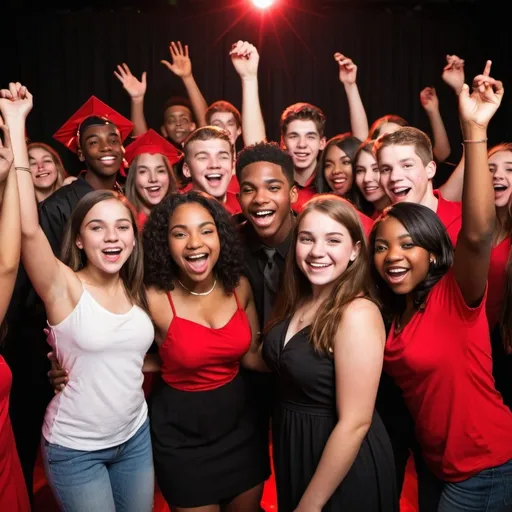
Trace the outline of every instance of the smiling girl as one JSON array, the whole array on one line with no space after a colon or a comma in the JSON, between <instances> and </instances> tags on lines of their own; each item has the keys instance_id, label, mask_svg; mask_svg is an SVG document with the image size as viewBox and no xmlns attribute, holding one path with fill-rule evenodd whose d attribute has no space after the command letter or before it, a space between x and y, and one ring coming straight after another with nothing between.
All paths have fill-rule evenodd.
<instances>
[{"instance_id":1,"label":"smiling girl","mask_svg":"<svg viewBox=\"0 0 512 512\"><path fill-rule=\"evenodd\" d=\"M181 154L167 141L153 130L149 131L128 146L125 157L129 165L128 175L125 187L125 192L128 199L137 211L137 218L139 229L143 227L153 207L161 202L167 195L176 192L176 182L171 166L180 160Z\"/></svg>"},{"instance_id":2,"label":"smiling girl","mask_svg":"<svg viewBox=\"0 0 512 512\"><path fill-rule=\"evenodd\" d=\"M69 382L64 390L53 398L46 411L43 428L42 453L47 477L60 507L69 512L97 510L120 510L128 512L150 512L153 506L154 478L147 408L142 389L144 357L154 337L153 325L146 311L142 284L143 256L133 211L124 197L112 191L92 191L79 201L67 225L62 246L62 261L55 256L48 240L39 224L34 189L25 142L25 120L32 107L32 96L21 84L10 84L9 90L0 90L2 112L11 130L21 205L22 231L22 261L35 290L44 303L50 330L49 341L60 363L69 373Z\"/></svg>"},{"instance_id":3,"label":"smiling girl","mask_svg":"<svg viewBox=\"0 0 512 512\"><path fill-rule=\"evenodd\" d=\"M42 143L36 142L28 145L28 151L30 168L32 175L37 202L41 202L62 186L66 173L59 155L54 149L47 145Z\"/></svg>"},{"instance_id":4,"label":"smiling girl","mask_svg":"<svg viewBox=\"0 0 512 512\"><path fill-rule=\"evenodd\" d=\"M278 403L273 418L272 436L279 510L283 512L311 512L349 510L381 511L390 512L398 510L391 445L384 427L374 409L383 360L385 329L379 309L372 297L366 241L356 210L350 203L333 195L321 195L308 201L298 218L283 277L284 289L278 298L275 314L263 343L263 356L267 364L278 376Z\"/></svg>"},{"instance_id":5,"label":"smiling girl","mask_svg":"<svg viewBox=\"0 0 512 512\"><path fill-rule=\"evenodd\" d=\"M243 378L239 374L240 363L254 370L267 370L259 353L259 331L257 315L251 288L243 273L242 252L234 225L221 203L197 191L165 198L153 211L143 231L145 254L145 282L148 288L149 307L156 329L156 338L162 363L161 372L164 385L154 393L151 408L151 425L154 443L155 470L159 487L173 511L215 512L226 506L231 510L258 512L264 481L269 475L268 454L262 451L255 417L248 405Z\"/></svg>"},{"instance_id":6,"label":"smiling girl","mask_svg":"<svg viewBox=\"0 0 512 512\"><path fill-rule=\"evenodd\" d=\"M377 222L372 233L370 245L373 256L373 272L387 316L392 323L386 344L384 368L402 390L404 399L415 422L417 438L428 466L444 484L438 512L465 512L472 510L499 512L511 510L512 502L509 490L512 485L512 414L496 390L492 372L491 345L486 313L487 279L496 214L494 190L487 163L487 126L500 104L503 96L503 85L489 76L490 64L488 60L484 73L475 78L471 95L466 84L459 96L459 113L465 149L465 173L462 200L462 227L454 250L444 226L430 208L419 204L402 203L391 206Z\"/></svg>"}]
</instances>

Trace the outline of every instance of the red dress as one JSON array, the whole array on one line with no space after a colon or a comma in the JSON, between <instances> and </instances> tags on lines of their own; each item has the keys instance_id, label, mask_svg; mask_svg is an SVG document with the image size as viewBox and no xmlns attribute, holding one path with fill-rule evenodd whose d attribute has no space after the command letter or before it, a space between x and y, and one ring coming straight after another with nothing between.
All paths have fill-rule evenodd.
<instances>
[{"instance_id":1,"label":"red dress","mask_svg":"<svg viewBox=\"0 0 512 512\"><path fill-rule=\"evenodd\" d=\"M9 417L9 399L12 377L10 370L4 359L0 355L0 510L7 512L30 512L30 506L23 474L17 452L15 442Z\"/></svg>"}]
</instances>

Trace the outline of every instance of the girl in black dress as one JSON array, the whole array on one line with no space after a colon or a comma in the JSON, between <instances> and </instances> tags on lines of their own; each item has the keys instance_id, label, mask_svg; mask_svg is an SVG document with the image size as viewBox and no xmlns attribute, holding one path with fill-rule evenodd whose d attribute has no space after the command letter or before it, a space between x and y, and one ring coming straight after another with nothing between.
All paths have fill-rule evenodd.
<instances>
[{"instance_id":1,"label":"girl in black dress","mask_svg":"<svg viewBox=\"0 0 512 512\"><path fill-rule=\"evenodd\" d=\"M382 368L385 337L385 329L380 312L371 295L368 253L364 234L356 210L345 200L333 195L321 195L309 201L298 218L283 280L284 285L263 344L263 356L267 364L278 376L278 401L273 420L273 448L279 512L348 511L352 512L397 511L398 507L392 449L385 429L374 409L376 395Z\"/></svg>"}]
</instances>

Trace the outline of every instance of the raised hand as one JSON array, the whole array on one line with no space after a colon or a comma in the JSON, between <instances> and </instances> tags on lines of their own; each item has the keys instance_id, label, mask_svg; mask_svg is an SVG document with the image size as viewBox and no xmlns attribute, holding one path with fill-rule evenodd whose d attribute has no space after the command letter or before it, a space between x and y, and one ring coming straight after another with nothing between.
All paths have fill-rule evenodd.
<instances>
[{"instance_id":1,"label":"raised hand","mask_svg":"<svg viewBox=\"0 0 512 512\"><path fill-rule=\"evenodd\" d=\"M435 88L431 87L425 87L420 93L420 99L422 106L428 113L439 110L439 101L436 92Z\"/></svg>"},{"instance_id":2,"label":"raised hand","mask_svg":"<svg viewBox=\"0 0 512 512\"><path fill-rule=\"evenodd\" d=\"M122 65L118 65L117 68L118 72L114 71L114 74L118 79L121 83L132 99L142 98L145 95L147 87L146 76L146 72L142 72L141 81L140 81L132 74L127 64L123 63Z\"/></svg>"},{"instance_id":3,"label":"raised hand","mask_svg":"<svg viewBox=\"0 0 512 512\"><path fill-rule=\"evenodd\" d=\"M464 60L455 55L446 55L447 64L443 69L442 77L443 81L453 89L458 94L459 94L464 84L465 77L464 72Z\"/></svg>"},{"instance_id":4,"label":"raised hand","mask_svg":"<svg viewBox=\"0 0 512 512\"><path fill-rule=\"evenodd\" d=\"M169 48L172 59L172 63L165 60L159 61L177 76L183 79L192 75L192 66L189 54L188 44L183 46L179 40L177 43L171 41Z\"/></svg>"},{"instance_id":5,"label":"raised hand","mask_svg":"<svg viewBox=\"0 0 512 512\"><path fill-rule=\"evenodd\" d=\"M32 108L34 99L26 87L17 82L18 83L10 83L8 89L0 89L0 111L7 125L12 118L21 119L25 120Z\"/></svg>"},{"instance_id":6,"label":"raised hand","mask_svg":"<svg viewBox=\"0 0 512 512\"><path fill-rule=\"evenodd\" d=\"M339 69L339 78L341 82L345 85L351 85L356 82L357 74L357 67L352 60L339 52L338 52L334 54L334 60L338 63Z\"/></svg>"},{"instance_id":7,"label":"raised hand","mask_svg":"<svg viewBox=\"0 0 512 512\"><path fill-rule=\"evenodd\" d=\"M10 170L14 161L14 157L11 145L10 135L9 130L7 126L3 124L2 118L0 116L0 130L2 133L2 137L0 137L0 183L4 183L8 176Z\"/></svg>"},{"instance_id":8,"label":"raised hand","mask_svg":"<svg viewBox=\"0 0 512 512\"><path fill-rule=\"evenodd\" d=\"M468 124L473 124L485 129L500 105L503 97L504 92L503 83L490 77L491 61L487 60L483 73L474 77L471 94L467 84L464 84L459 98L459 115L462 122Z\"/></svg>"},{"instance_id":9,"label":"raised hand","mask_svg":"<svg viewBox=\"0 0 512 512\"><path fill-rule=\"evenodd\" d=\"M255 46L245 41L240 40L232 45L230 52L231 59L234 67L237 72L242 79L255 78L257 75L259 60L259 55Z\"/></svg>"}]
</instances>

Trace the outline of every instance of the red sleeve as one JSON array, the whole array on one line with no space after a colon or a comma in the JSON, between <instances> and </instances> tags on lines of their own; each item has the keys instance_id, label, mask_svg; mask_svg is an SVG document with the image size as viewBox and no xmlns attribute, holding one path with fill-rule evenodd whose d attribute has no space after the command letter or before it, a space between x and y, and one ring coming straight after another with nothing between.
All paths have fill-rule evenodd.
<instances>
[{"instance_id":1,"label":"red sleeve","mask_svg":"<svg viewBox=\"0 0 512 512\"><path fill-rule=\"evenodd\" d=\"M358 210L357 211L358 215L360 219L364 231L368 239L374 223L374 221Z\"/></svg>"},{"instance_id":2,"label":"red sleeve","mask_svg":"<svg viewBox=\"0 0 512 512\"><path fill-rule=\"evenodd\" d=\"M435 301L436 305L441 311L445 311L449 315L456 315L463 320L472 321L482 314L486 314L485 308L487 296L487 284L484 295L477 307L469 307L463 298L462 293L456 280L452 268L447 273L434 287L428 300Z\"/></svg>"}]
</instances>

